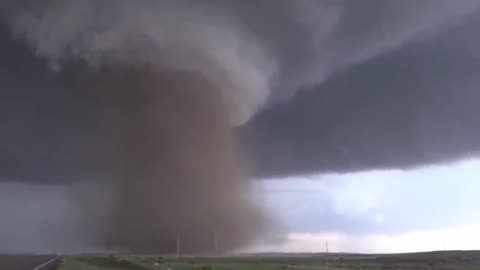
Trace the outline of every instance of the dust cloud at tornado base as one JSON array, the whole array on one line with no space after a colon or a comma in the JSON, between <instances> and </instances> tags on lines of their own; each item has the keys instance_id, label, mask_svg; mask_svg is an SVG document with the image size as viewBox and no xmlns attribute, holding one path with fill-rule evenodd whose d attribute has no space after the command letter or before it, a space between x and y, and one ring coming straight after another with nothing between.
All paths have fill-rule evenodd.
<instances>
[{"instance_id":1,"label":"dust cloud at tornado base","mask_svg":"<svg viewBox=\"0 0 480 270\"><path fill-rule=\"evenodd\" d=\"M116 129L109 137L120 152L109 158L117 164L111 166L119 169L109 179L106 196L111 199L104 206L105 212L86 208L86 218L93 217L95 236L101 246L114 249L121 248L137 252L175 252L177 237L181 238L182 252L215 252L213 237L220 239L217 249L227 251L252 241L254 237L267 233L269 220L252 199L247 175L236 149L225 105L216 86L200 75L175 71L155 72L128 71L115 73L103 76L98 91L115 92L113 110L115 123L111 130Z\"/></svg>"}]
</instances>

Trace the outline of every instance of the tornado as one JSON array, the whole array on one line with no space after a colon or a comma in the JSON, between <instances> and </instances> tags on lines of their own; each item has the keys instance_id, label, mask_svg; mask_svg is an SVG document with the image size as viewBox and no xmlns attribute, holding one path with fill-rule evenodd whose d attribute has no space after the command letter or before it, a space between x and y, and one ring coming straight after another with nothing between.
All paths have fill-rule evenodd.
<instances>
[{"instance_id":1,"label":"tornado","mask_svg":"<svg viewBox=\"0 0 480 270\"><path fill-rule=\"evenodd\" d=\"M100 77L107 81L98 85L98 91L108 91L115 94L113 105L117 130L109 136L118 151L118 155L109 157L118 169L107 179L110 186L106 195L111 199L104 212L90 211L98 221L95 229L96 237L104 247L146 253L175 252L178 240L182 251L189 254L225 252L246 244L267 233L268 219L253 199L250 188L250 179L237 150L225 103L220 94L222 89L200 74L174 70L146 71L140 70L115 71Z\"/></svg>"},{"instance_id":2,"label":"tornado","mask_svg":"<svg viewBox=\"0 0 480 270\"><path fill-rule=\"evenodd\" d=\"M55 169L50 181L70 181L72 210L78 213L75 225L95 248L106 250L113 250L139 253L174 253L181 245L181 252L191 254L222 254L264 237L270 226L268 217L252 195L250 171L234 138L234 128L248 120L268 94L269 77L273 68L261 46L218 8L212 7L211 11L199 13L201 9L208 8L204 4L178 3L171 1L86 1L47 1L40 4L25 1L2 6L13 35L17 40L26 40L31 48L63 89L56 97L76 109L62 108L52 114L53 118L63 119L51 125L56 129L69 132L66 147L61 147L59 155L71 160ZM76 116L62 118L70 112ZM48 157L56 152L50 148Z\"/></svg>"}]
</instances>

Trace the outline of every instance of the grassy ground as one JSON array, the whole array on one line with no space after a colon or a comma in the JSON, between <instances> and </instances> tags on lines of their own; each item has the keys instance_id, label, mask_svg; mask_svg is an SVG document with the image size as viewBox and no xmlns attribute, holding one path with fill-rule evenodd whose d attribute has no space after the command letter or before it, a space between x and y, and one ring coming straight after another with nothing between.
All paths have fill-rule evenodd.
<instances>
[{"instance_id":1,"label":"grassy ground","mask_svg":"<svg viewBox=\"0 0 480 270\"><path fill-rule=\"evenodd\" d=\"M477 256L450 255L448 258L442 255L437 257L438 254L431 253L431 255L401 255L379 256L355 256L351 255L333 256L304 256L296 258L289 256L285 257L279 256L272 257L262 256L236 258L183 258L179 259L148 256L78 256L65 258L59 270L245 270L249 269L260 270L293 269L324 270L421 270L480 270L480 260L477 260Z\"/></svg>"}]
</instances>

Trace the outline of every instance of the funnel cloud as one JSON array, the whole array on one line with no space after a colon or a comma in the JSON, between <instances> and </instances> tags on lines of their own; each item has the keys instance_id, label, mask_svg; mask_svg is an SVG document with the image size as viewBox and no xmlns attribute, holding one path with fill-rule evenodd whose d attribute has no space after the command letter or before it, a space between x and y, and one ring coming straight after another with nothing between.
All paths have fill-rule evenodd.
<instances>
[{"instance_id":1,"label":"funnel cloud","mask_svg":"<svg viewBox=\"0 0 480 270\"><path fill-rule=\"evenodd\" d=\"M180 72L155 73L129 70L100 77L109 79L95 91L108 91L115 96L116 121L112 128L120 128L108 136L120 153L107 159L116 163L113 167L118 168L109 179L111 187L106 192L111 199L107 204L105 213L99 212L97 207L91 216L101 214L96 232L98 240L109 248L123 248L137 252L171 252L176 245L177 237L181 238L182 252L215 252L213 236L221 238L221 245L215 248L227 251L251 241L253 236L265 233L268 220L250 198L248 181L236 151L226 110L217 87L200 75Z\"/></svg>"}]
</instances>

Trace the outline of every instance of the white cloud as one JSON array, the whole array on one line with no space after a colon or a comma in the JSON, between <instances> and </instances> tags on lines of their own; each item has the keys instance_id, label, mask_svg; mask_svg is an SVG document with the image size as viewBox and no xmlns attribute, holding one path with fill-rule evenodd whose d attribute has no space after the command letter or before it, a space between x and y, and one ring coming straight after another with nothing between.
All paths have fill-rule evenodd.
<instances>
[{"instance_id":1,"label":"white cloud","mask_svg":"<svg viewBox=\"0 0 480 270\"><path fill-rule=\"evenodd\" d=\"M289 234L285 242L281 244L256 246L248 248L247 251L252 252L298 252L302 253L317 252L325 252L327 241L330 252L349 252L372 253L391 253L414 252L441 250L465 250L480 249L480 224L445 229L416 231L400 234L386 235L388 234L375 234L356 236L351 236L339 233L319 233L315 234L299 233L293 233Z\"/></svg>"},{"instance_id":2,"label":"white cloud","mask_svg":"<svg viewBox=\"0 0 480 270\"><path fill-rule=\"evenodd\" d=\"M387 233L405 233L413 231L438 229L480 223L480 212L476 211L480 206L480 197L476 194L480 187L480 160L472 160L459 163L427 167L410 170L397 170L375 171L345 174L319 175L302 178L298 177L294 178L267 182L261 185L270 207L278 218L286 223L291 232L314 233L338 232L348 234Z\"/></svg>"}]
</instances>

